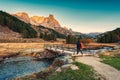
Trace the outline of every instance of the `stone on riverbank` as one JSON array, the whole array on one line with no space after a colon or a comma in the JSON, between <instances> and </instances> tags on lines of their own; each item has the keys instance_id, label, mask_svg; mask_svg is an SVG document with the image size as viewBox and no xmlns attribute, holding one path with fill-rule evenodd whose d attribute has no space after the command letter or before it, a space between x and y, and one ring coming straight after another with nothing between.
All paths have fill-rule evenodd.
<instances>
[{"instance_id":1,"label":"stone on riverbank","mask_svg":"<svg viewBox=\"0 0 120 80\"><path fill-rule=\"evenodd\" d=\"M61 72L62 71L60 67L58 67L58 69L54 72Z\"/></svg>"},{"instance_id":2,"label":"stone on riverbank","mask_svg":"<svg viewBox=\"0 0 120 80\"><path fill-rule=\"evenodd\" d=\"M73 70L78 70L79 69L78 66L72 64L70 68Z\"/></svg>"},{"instance_id":3,"label":"stone on riverbank","mask_svg":"<svg viewBox=\"0 0 120 80\"><path fill-rule=\"evenodd\" d=\"M1 62L5 59L2 58L0 58L0 62Z\"/></svg>"}]
</instances>

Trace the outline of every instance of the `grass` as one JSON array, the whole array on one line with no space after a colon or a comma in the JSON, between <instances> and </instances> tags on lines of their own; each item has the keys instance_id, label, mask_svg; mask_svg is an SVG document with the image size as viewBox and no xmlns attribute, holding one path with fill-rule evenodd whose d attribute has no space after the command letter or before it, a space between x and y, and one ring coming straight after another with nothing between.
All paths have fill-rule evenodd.
<instances>
[{"instance_id":1,"label":"grass","mask_svg":"<svg viewBox=\"0 0 120 80\"><path fill-rule=\"evenodd\" d=\"M61 72L55 72L55 70L51 72L52 71L46 71L48 72L44 71L39 73L34 73L37 75L33 75L29 76L29 75L22 78L20 79L23 80L101 80L102 79L100 75L96 74L96 73L93 69L93 68L89 66L78 62L74 62L73 64L77 66L78 66L79 69L77 70L73 70L70 68L63 69ZM46 75L48 76L45 76Z\"/></svg>"},{"instance_id":2,"label":"grass","mask_svg":"<svg viewBox=\"0 0 120 80\"><path fill-rule=\"evenodd\" d=\"M73 70L70 68L66 69L66 70L59 73L55 73L47 77L45 80L101 80L99 78L95 78L95 74L93 69L92 68L92 67L86 65L78 62L74 62L73 64L77 66L78 66L79 70ZM41 79L36 79L39 80Z\"/></svg>"},{"instance_id":3,"label":"grass","mask_svg":"<svg viewBox=\"0 0 120 80\"><path fill-rule=\"evenodd\" d=\"M113 67L119 70L120 70L120 58L118 58L107 56L101 56L103 57L99 57L103 59L103 61L100 61L106 64L108 64Z\"/></svg>"}]
</instances>

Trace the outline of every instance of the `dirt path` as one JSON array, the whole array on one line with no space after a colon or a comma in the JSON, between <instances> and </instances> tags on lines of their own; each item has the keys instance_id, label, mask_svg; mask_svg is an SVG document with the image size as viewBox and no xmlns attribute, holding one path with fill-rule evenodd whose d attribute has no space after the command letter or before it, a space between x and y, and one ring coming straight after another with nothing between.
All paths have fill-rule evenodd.
<instances>
[{"instance_id":1,"label":"dirt path","mask_svg":"<svg viewBox=\"0 0 120 80\"><path fill-rule=\"evenodd\" d=\"M120 80L120 71L119 71L112 67L106 64L100 62L99 63L100 59L96 57L86 56L82 56L84 57L77 57L76 61L81 62L88 65L92 66L99 74L105 78L105 80Z\"/></svg>"}]
</instances>

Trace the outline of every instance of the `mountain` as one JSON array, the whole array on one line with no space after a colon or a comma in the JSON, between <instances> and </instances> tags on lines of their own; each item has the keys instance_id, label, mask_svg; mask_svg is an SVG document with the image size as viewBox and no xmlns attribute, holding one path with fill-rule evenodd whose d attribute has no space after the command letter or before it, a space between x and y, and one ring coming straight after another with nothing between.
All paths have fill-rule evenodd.
<instances>
[{"instance_id":1,"label":"mountain","mask_svg":"<svg viewBox=\"0 0 120 80\"><path fill-rule=\"evenodd\" d=\"M103 33L95 32L94 32L92 33L85 34L89 37L94 38L99 35Z\"/></svg>"},{"instance_id":2,"label":"mountain","mask_svg":"<svg viewBox=\"0 0 120 80\"><path fill-rule=\"evenodd\" d=\"M12 31L20 34L22 36L20 37L29 38L33 38L37 37L37 33L30 25L26 23L11 15L5 12L1 11L0 12L0 26L4 28L5 29L1 30L4 32L1 33L7 33L3 31L3 30L7 31L6 30L10 29L8 32L10 32L10 30L12 30Z\"/></svg>"},{"instance_id":3,"label":"mountain","mask_svg":"<svg viewBox=\"0 0 120 80\"><path fill-rule=\"evenodd\" d=\"M35 16L29 17L29 15L27 13L23 12L19 12L15 14L12 15L23 21L32 25L37 26L43 26L54 30L60 33L65 35L72 34L73 34L73 31L70 29L65 28L67 27L62 27L59 22L55 19L54 15L51 14L47 17L41 16Z\"/></svg>"},{"instance_id":4,"label":"mountain","mask_svg":"<svg viewBox=\"0 0 120 80\"><path fill-rule=\"evenodd\" d=\"M24 20L24 21L15 17L15 15L13 16L5 12L1 11L0 12L0 41L1 41L3 42L6 38L7 40L5 41L9 41L9 39L12 39L11 42L12 40L15 41L14 39L22 38L20 39L27 38L41 38L45 40L56 40L56 38L65 38L67 37L63 34L60 34L60 33L50 28L42 26L40 26L30 25L29 23L25 22L27 23L24 22L28 20ZM23 17L24 15L27 19L28 17L28 15L24 13L25 14L21 15L21 13L18 14L22 16Z\"/></svg>"},{"instance_id":5,"label":"mountain","mask_svg":"<svg viewBox=\"0 0 120 80\"><path fill-rule=\"evenodd\" d=\"M41 16L35 16L29 17L29 15L27 13L23 12L19 12L15 14L12 15L23 21L27 23L29 23L36 26L42 25L43 26L53 29L56 27L61 27L61 26L58 21L53 17L55 16L51 14L47 17Z\"/></svg>"},{"instance_id":6,"label":"mountain","mask_svg":"<svg viewBox=\"0 0 120 80\"><path fill-rule=\"evenodd\" d=\"M110 31L108 31L98 36L97 35L97 40L98 42L107 43L111 43L120 41L120 28L117 28L117 29Z\"/></svg>"},{"instance_id":7,"label":"mountain","mask_svg":"<svg viewBox=\"0 0 120 80\"><path fill-rule=\"evenodd\" d=\"M32 25L36 25L36 26L40 25L53 29L56 27L61 27L59 23L54 17L51 13L49 16L50 17L45 17L41 16L43 17L37 16L30 17L30 22Z\"/></svg>"}]
</instances>

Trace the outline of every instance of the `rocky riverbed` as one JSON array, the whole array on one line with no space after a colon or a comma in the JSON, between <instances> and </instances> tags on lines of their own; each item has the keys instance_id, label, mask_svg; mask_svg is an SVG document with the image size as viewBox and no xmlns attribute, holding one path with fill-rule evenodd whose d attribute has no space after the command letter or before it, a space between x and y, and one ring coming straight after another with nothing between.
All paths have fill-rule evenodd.
<instances>
[{"instance_id":1,"label":"rocky riverbed","mask_svg":"<svg viewBox=\"0 0 120 80\"><path fill-rule=\"evenodd\" d=\"M56 51L57 52L55 52L51 50L35 50L31 52L32 51L26 50L26 51L22 51L13 56L7 56L1 60L0 67L0 80L4 80L13 78L17 77L21 77L27 75L29 75L33 73L37 73L45 69L49 69L47 68L51 69L51 65L50 67L51 63L53 66L52 67L52 69L56 69L58 67L67 63L69 63L73 61L68 57L67 56L67 55L62 54ZM52 63L53 59L55 61Z\"/></svg>"}]
</instances>

